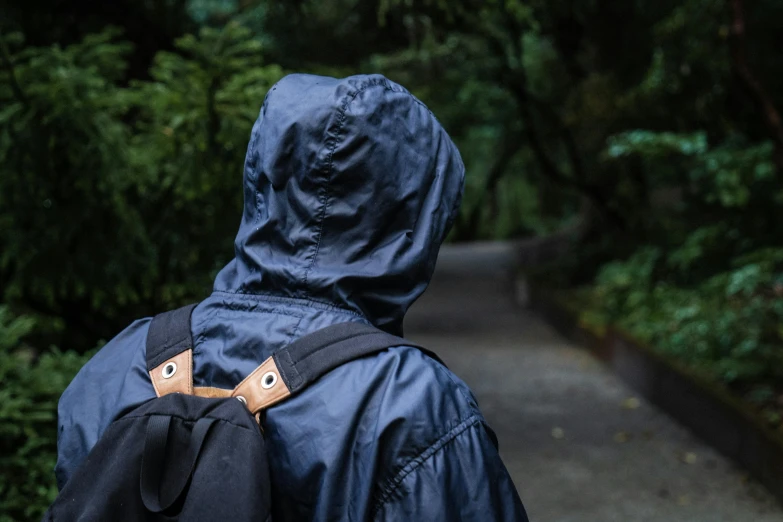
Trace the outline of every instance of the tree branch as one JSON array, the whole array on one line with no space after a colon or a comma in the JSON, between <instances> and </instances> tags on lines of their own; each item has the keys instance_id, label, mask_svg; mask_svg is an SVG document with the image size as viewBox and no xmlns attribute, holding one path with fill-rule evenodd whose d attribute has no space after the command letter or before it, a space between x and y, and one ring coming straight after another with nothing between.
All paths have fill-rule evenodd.
<instances>
[{"instance_id":1,"label":"tree branch","mask_svg":"<svg viewBox=\"0 0 783 522\"><path fill-rule=\"evenodd\" d=\"M220 121L216 106L216 97L220 82L217 76L214 76L211 81L207 93L207 114L208 118L207 135L208 147L211 152L216 154L218 151L217 136L220 129Z\"/></svg>"},{"instance_id":2,"label":"tree branch","mask_svg":"<svg viewBox=\"0 0 783 522\"><path fill-rule=\"evenodd\" d=\"M754 74L747 61L746 46L745 40L746 36L745 23L743 8L743 0L729 0L732 12L731 43L732 68L763 114L764 121L775 147L773 159L779 173L783 172L783 125L780 115L767 91Z\"/></svg>"},{"instance_id":3,"label":"tree branch","mask_svg":"<svg viewBox=\"0 0 783 522\"><path fill-rule=\"evenodd\" d=\"M484 201L487 195L495 192L498 184L507 170L508 166L519 150L518 137L506 126L500 141L496 158L489 170L486 177L484 186L477 204L472 208L470 213L464 226L464 233L466 237L475 237L477 234L484 205Z\"/></svg>"},{"instance_id":4,"label":"tree branch","mask_svg":"<svg viewBox=\"0 0 783 522\"><path fill-rule=\"evenodd\" d=\"M3 67L7 70L9 77L9 82L14 95L24 106L28 106L28 100L20 86L16 77L15 71L12 63L10 53L2 33L0 31L0 58L2 58Z\"/></svg>"},{"instance_id":5,"label":"tree branch","mask_svg":"<svg viewBox=\"0 0 783 522\"><path fill-rule=\"evenodd\" d=\"M508 91L516 101L518 115L523 125L523 137L532 151L544 177L557 184L571 188L586 198L604 219L619 229L625 229L625 219L619 214L607 205L606 199L600 187L587 182L587 177L578 147L569 130L563 126L559 116L552 109L542 102L535 100L529 91L526 72L522 63L524 48L522 37L526 28L516 20L513 14L509 11L505 1L501 1L499 6L503 17L499 21L500 31L491 29L486 23L479 19L466 19L456 24L456 30L481 37L495 56L502 61L502 65L498 68L496 81ZM547 150L537 125L533 105L543 105L557 124L559 133L563 141L571 168L571 176L562 170ZM498 174L502 175L505 169Z\"/></svg>"},{"instance_id":6,"label":"tree branch","mask_svg":"<svg viewBox=\"0 0 783 522\"><path fill-rule=\"evenodd\" d=\"M524 125L526 139L538 162L544 174L553 181L565 186L569 186L584 195L603 216L618 229L625 229L625 221L623 217L609 207L601 190L597 186L585 182L585 174L579 153L570 132L561 133L563 137L572 167L573 177L566 175L557 165L546 150L535 123L535 116L531 107L531 97L526 88L526 79L523 72L519 72L512 90L520 110Z\"/></svg>"}]
</instances>

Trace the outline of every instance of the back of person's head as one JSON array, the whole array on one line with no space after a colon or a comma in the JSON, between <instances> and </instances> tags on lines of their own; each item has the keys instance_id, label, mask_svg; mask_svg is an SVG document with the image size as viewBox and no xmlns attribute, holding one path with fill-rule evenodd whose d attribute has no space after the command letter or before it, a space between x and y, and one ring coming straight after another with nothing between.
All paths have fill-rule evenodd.
<instances>
[{"instance_id":1,"label":"back of person's head","mask_svg":"<svg viewBox=\"0 0 783 522\"><path fill-rule=\"evenodd\" d=\"M297 298L359 312L381 328L399 333L404 313L426 287L433 270L439 248L457 214L463 187L464 167L456 147L427 107L402 87L379 75L360 76L338 79L308 75L287 75L269 91L252 131L244 169L244 214L235 245L236 259L223 270L216 281L216 290Z\"/></svg>"}]
</instances>

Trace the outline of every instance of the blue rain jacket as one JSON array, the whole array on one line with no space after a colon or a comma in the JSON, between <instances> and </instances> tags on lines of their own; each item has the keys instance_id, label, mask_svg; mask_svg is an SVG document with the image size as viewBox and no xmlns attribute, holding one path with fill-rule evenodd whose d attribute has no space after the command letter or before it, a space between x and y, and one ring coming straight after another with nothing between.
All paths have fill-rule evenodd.
<instances>
[{"instance_id":1,"label":"blue rain jacket","mask_svg":"<svg viewBox=\"0 0 783 522\"><path fill-rule=\"evenodd\" d=\"M301 336L331 324L348 321L367 322L400 335L405 312L426 287L434 269L438 249L457 213L465 169L455 146L429 109L403 88L378 74L337 79L307 75L290 75L271 88L252 131L244 167L244 211L235 244L235 257L217 276L212 294L193 310L192 323L195 386L232 388L277 350ZM526 515L511 479L498 454L496 441L468 387L444 366L414 348L401 346L340 366L296 396L268 410L264 423L272 479L275 521L399 520L444 521L527 521ZM94 356L79 373L60 399L57 477L61 488L113 420L155 396L145 365L145 340L151 319L136 320Z\"/></svg>"}]
</instances>

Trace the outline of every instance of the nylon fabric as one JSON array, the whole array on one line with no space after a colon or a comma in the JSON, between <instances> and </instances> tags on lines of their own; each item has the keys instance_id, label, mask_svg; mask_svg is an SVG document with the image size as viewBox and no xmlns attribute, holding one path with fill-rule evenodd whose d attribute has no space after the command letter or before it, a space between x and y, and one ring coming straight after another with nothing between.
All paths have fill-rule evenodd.
<instances>
[{"instance_id":1,"label":"nylon fabric","mask_svg":"<svg viewBox=\"0 0 783 522\"><path fill-rule=\"evenodd\" d=\"M455 219L462 193L464 167L456 147L428 109L405 89L377 74L339 79L291 74L270 90L252 133L245 164L245 210L235 244L236 257L217 277L215 289L246 294L270 294L333 304L362 315L375 325L394 334L401 334L403 314L424 290L434 268L437 251L446 231Z\"/></svg>"}]
</instances>

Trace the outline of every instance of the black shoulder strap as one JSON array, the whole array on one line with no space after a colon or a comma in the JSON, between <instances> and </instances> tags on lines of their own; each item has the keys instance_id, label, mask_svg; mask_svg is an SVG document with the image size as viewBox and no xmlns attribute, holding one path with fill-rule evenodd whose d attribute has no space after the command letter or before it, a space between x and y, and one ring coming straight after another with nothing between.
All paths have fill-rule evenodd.
<instances>
[{"instance_id":1,"label":"black shoulder strap","mask_svg":"<svg viewBox=\"0 0 783 522\"><path fill-rule=\"evenodd\" d=\"M191 313L197 304L191 304L181 308L156 315L150 325L146 341L146 354L147 370L151 371L162 363L187 350L192 348L191 327Z\"/></svg>"},{"instance_id":2,"label":"black shoulder strap","mask_svg":"<svg viewBox=\"0 0 783 522\"><path fill-rule=\"evenodd\" d=\"M283 380L291 393L295 393L338 366L357 358L373 354L388 348L398 346L409 346L417 348L442 363L435 354L405 339L382 331L372 326L360 323L341 323L324 328L301 338L274 354L273 358Z\"/></svg>"},{"instance_id":3,"label":"black shoulder strap","mask_svg":"<svg viewBox=\"0 0 783 522\"><path fill-rule=\"evenodd\" d=\"M367 324L351 322L333 325L304 336L277 352L271 357L290 394L294 394L335 368L352 360L396 346L412 346L443 364L437 355L403 338L387 333ZM152 372L165 362L192 348L191 325L191 314L196 304L187 306L155 316L150 325L146 343L147 366L159 396L176 391L192 393L192 360L188 357L183 368L185 381L166 380L174 374L159 376L160 371ZM242 396L251 402L248 406L257 406L252 411L282 399L273 389L268 392L274 396L271 401L265 397L255 397L258 393L251 394L247 389L249 379L266 371L268 360L261 365L231 392L232 396ZM174 366L173 372L180 371Z\"/></svg>"}]
</instances>

